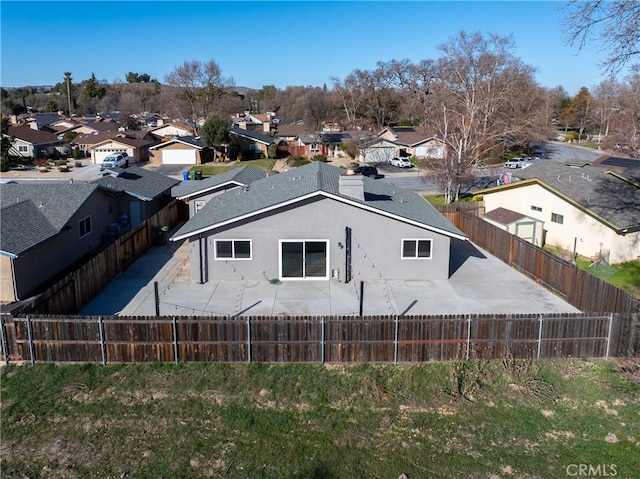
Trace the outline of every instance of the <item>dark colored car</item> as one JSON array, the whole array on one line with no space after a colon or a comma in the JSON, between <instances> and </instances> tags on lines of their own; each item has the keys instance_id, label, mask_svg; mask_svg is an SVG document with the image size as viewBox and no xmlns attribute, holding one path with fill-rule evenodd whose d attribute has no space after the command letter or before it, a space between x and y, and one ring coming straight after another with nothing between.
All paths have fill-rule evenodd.
<instances>
[{"instance_id":1,"label":"dark colored car","mask_svg":"<svg viewBox=\"0 0 640 479\"><path fill-rule=\"evenodd\" d=\"M372 166L359 166L354 169L355 174L361 174L364 176L370 177L375 179L383 177L378 172L377 168Z\"/></svg>"}]
</instances>

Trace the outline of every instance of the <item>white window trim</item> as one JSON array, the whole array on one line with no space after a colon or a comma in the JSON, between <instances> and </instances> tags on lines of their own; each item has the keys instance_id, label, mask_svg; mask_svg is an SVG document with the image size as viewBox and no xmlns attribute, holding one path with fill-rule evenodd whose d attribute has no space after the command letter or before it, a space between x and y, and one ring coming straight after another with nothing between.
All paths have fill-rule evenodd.
<instances>
[{"instance_id":1,"label":"white window trim","mask_svg":"<svg viewBox=\"0 0 640 479\"><path fill-rule=\"evenodd\" d=\"M401 260L431 260L433 257L433 238L402 238L401 243L400 254ZM427 257L423 257L417 256L418 248L418 241L427 241L431 243L430 250L430 255ZM416 241L416 256L412 257L404 257L404 241Z\"/></svg>"},{"instance_id":2,"label":"white window trim","mask_svg":"<svg viewBox=\"0 0 640 479\"><path fill-rule=\"evenodd\" d=\"M214 240L214 260L219 261L251 261L253 258L253 247L251 239L231 239L222 238ZM232 242L232 254L235 254L235 241L249 242L249 247L250 249L248 258L224 257L218 257L217 252L217 242Z\"/></svg>"},{"instance_id":3,"label":"white window trim","mask_svg":"<svg viewBox=\"0 0 640 479\"><path fill-rule=\"evenodd\" d=\"M564 215L557 213L553 213L552 211L551 216L551 222L562 225L564 224ZM558 221L559 218L562 221Z\"/></svg>"},{"instance_id":4,"label":"white window trim","mask_svg":"<svg viewBox=\"0 0 640 479\"><path fill-rule=\"evenodd\" d=\"M26 145L18 145L18 152L21 153L27 153L29 150L28 146Z\"/></svg>"},{"instance_id":5,"label":"white window trim","mask_svg":"<svg viewBox=\"0 0 640 479\"><path fill-rule=\"evenodd\" d=\"M278 272L279 280L284 281L322 281L330 279L330 240L326 239L280 239L278 243ZM324 242L326 245L326 260L325 277L304 277L300 278L286 277L282 277L282 243L290 243L292 242L302 243L311 242Z\"/></svg>"},{"instance_id":6,"label":"white window trim","mask_svg":"<svg viewBox=\"0 0 640 479\"><path fill-rule=\"evenodd\" d=\"M91 234L93 230L92 224L91 215L90 215L83 218L78 221L78 225L79 237L83 238ZM89 231L85 232L85 235L81 234L81 226L79 226L87 220L88 218L89 222Z\"/></svg>"}]
</instances>

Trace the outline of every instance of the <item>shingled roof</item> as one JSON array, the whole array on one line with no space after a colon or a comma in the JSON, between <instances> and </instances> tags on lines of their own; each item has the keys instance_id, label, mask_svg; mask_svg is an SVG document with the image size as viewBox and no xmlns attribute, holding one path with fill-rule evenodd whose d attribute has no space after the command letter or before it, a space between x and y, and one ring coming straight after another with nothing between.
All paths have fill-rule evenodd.
<instances>
[{"instance_id":1,"label":"shingled roof","mask_svg":"<svg viewBox=\"0 0 640 479\"><path fill-rule=\"evenodd\" d=\"M8 135L35 145L58 143L62 143L62 140L59 140L56 134L33 129L27 125L20 125L16 126L10 126L7 131Z\"/></svg>"},{"instance_id":2,"label":"shingled roof","mask_svg":"<svg viewBox=\"0 0 640 479\"><path fill-rule=\"evenodd\" d=\"M0 198L2 206L0 213L0 253L10 256L19 256L35 246L60 233L66 226L71 218L96 190L98 186L94 184L82 183L46 183L13 183L0 185Z\"/></svg>"},{"instance_id":3,"label":"shingled roof","mask_svg":"<svg viewBox=\"0 0 640 479\"><path fill-rule=\"evenodd\" d=\"M364 176L364 202L340 193L339 182L340 175L345 173L344 169L334 167L321 162L314 162L299 168L295 168L283 173L267 177L254 183L251 187L240 193L224 194L211 201L180 229L172 239L179 240L248 218L273 211L281 207L303 201L316 196L323 196L392 218L460 239L466 239L466 236L441 215L435 208L417 194Z\"/></svg>"},{"instance_id":4,"label":"shingled roof","mask_svg":"<svg viewBox=\"0 0 640 479\"><path fill-rule=\"evenodd\" d=\"M106 171L104 177L94 182L101 187L110 192L123 192L135 197L144 201L150 201L161 195L169 190L181 181L143 168L135 167L131 167L126 169L120 168L114 168Z\"/></svg>"},{"instance_id":5,"label":"shingled roof","mask_svg":"<svg viewBox=\"0 0 640 479\"><path fill-rule=\"evenodd\" d=\"M506 185L490 188L482 192L486 193L533 184L538 184L602 222L622 233L640 231L640 169L628 169L620 173L587 164L574 165L551 161L540 160L524 170L517 170L516 176L522 180Z\"/></svg>"}]
</instances>

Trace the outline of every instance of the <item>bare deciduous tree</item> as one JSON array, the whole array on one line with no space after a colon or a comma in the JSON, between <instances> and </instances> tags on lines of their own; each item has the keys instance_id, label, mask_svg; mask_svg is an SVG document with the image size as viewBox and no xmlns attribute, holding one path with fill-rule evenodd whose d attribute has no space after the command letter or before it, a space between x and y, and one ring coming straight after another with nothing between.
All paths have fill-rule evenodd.
<instances>
[{"instance_id":1,"label":"bare deciduous tree","mask_svg":"<svg viewBox=\"0 0 640 479\"><path fill-rule=\"evenodd\" d=\"M186 61L164 77L168 85L180 88L179 102L175 106L177 111L182 116L191 119L197 126L198 119L206 117L213 112L214 102L222 96L224 92L223 88L231 84L233 80L227 80L222 77L222 72L218 64L213 60L204 63L195 60Z\"/></svg>"},{"instance_id":2,"label":"bare deciduous tree","mask_svg":"<svg viewBox=\"0 0 640 479\"><path fill-rule=\"evenodd\" d=\"M446 146L446 157L436 165L444 187L447 203L458 198L461 185L471 169L481 166L485 160L508 146L522 142L534 126L536 117L533 113L541 107L536 99L532 68L524 64L510 52L515 48L511 37L492 34L486 37L478 32L470 34L461 32L439 48L445 56L437 61L438 81L427 103L427 124L436 132Z\"/></svg>"},{"instance_id":3,"label":"bare deciduous tree","mask_svg":"<svg viewBox=\"0 0 640 479\"><path fill-rule=\"evenodd\" d=\"M565 9L565 16L563 22L566 29L567 42L572 46L577 46L580 50L595 39L600 43L601 49L608 57L601 64L606 71L613 74L617 73L629 64L636 70L640 69L640 64L631 64L640 57L640 3L636 0L570 0Z\"/></svg>"}]
</instances>

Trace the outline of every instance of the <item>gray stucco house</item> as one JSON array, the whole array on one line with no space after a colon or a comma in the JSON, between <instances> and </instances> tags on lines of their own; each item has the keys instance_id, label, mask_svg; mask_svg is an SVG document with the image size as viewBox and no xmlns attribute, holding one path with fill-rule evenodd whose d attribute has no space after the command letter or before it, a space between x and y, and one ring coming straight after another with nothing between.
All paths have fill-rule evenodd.
<instances>
[{"instance_id":1,"label":"gray stucco house","mask_svg":"<svg viewBox=\"0 0 640 479\"><path fill-rule=\"evenodd\" d=\"M0 195L2 200L0 238L0 299L3 303L25 299L71 265L94 252L102 243L102 234L106 233L108 225L112 220L105 212L106 197L104 192L97 184L79 183L41 183L4 184L0 186Z\"/></svg>"},{"instance_id":2,"label":"gray stucco house","mask_svg":"<svg viewBox=\"0 0 640 479\"><path fill-rule=\"evenodd\" d=\"M441 215L437 210L417 194L319 162L314 163L264 178L244 187L214 197L172 237L172 241L190 240L191 278L200 284L211 280L276 279L283 281L334 280L342 281L384 279L439 280L449 278L450 239L467 240L466 236Z\"/></svg>"},{"instance_id":3,"label":"gray stucco house","mask_svg":"<svg viewBox=\"0 0 640 479\"><path fill-rule=\"evenodd\" d=\"M158 212L171 201L171 188L181 181L143 168L133 166L128 168L116 168L105 170L101 179L95 181L113 201L113 206L109 206L109 213L116 212L119 221L125 220L127 227L134 228Z\"/></svg>"}]
</instances>

